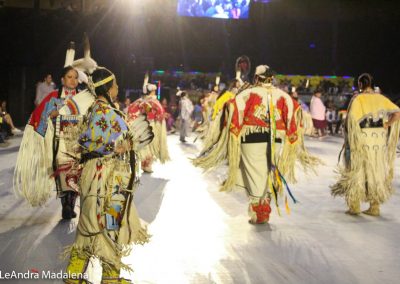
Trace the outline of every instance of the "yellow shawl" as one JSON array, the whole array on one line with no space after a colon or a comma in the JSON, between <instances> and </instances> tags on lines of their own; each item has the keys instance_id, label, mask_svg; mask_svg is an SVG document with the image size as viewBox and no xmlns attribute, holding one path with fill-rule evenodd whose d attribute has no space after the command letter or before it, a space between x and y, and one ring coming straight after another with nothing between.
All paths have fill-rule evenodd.
<instances>
[{"instance_id":1,"label":"yellow shawl","mask_svg":"<svg viewBox=\"0 0 400 284\"><path fill-rule=\"evenodd\" d=\"M229 91L226 91L222 96L218 98L214 106L212 118L213 122L214 121L217 115L223 108L226 103L227 102L235 97L235 96L236 95Z\"/></svg>"},{"instance_id":2,"label":"yellow shawl","mask_svg":"<svg viewBox=\"0 0 400 284\"><path fill-rule=\"evenodd\" d=\"M398 106L393 103L386 97L380 94L362 94L355 97L352 102L348 115L352 117L355 121L360 122L360 120L367 116L371 116L375 119L380 117L384 117L385 114L398 111Z\"/></svg>"}]
</instances>

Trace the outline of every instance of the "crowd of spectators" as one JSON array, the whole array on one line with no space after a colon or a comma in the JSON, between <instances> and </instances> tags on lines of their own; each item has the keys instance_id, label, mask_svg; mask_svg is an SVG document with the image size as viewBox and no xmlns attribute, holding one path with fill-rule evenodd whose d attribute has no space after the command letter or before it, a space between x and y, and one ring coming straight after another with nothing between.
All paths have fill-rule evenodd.
<instances>
[{"instance_id":1,"label":"crowd of spectators","mask_svg":"<svg viewBox=\"0 0 400 284\"><path fill-rule=\"evenodd\" d=\"M222 18L229 19L233 19L248 18L249 12L249 8L250 0L179 0L178 11L179 15L183 16L200 17Z\"/></svg>"},{"instance_id":2,"label":"crowd of spectators","mask_svg":"<svg viewBox=\"0 0 400 284\"><path fill-rule=\"evenodd\" d=\"M314 135L324 137L327 133L333 135L342 133L342 122L346 112L347 107L354 92L348 80L343 80L339 77L334 85L331 80L319 80L320 85L316 86L310 85L306 80L302 80L297 86L293 86L289 80L276 80L273 84L290 94L292 89L298 93L303 110L311 113L311 100L314 96L319 98L314 100L318 102L320 107L317 114L314 113L314 120L317 116L319 121L318 127L314 128ZM202 124L205 118L202 116L203 110L206 106L202 103L212 91L215 84L215 78L218 74L209 74L203 73L197 74L187 73L177 76L172 73L166 73L160 76L153 74L153 79L162 81L163 87L161 93L163 108L164 106L167 128L169 133L173 133L180 125L179 115L180 111L178 101L176 94L179 89L185 90L189 99L193 102L194 108L192 115L192 129L194 130ZM228 85L223 82L229 81L223 76L218 90L223 90ZM312 107L312 111L315 112L315 107Z\"/></svg>"}]
</instances>

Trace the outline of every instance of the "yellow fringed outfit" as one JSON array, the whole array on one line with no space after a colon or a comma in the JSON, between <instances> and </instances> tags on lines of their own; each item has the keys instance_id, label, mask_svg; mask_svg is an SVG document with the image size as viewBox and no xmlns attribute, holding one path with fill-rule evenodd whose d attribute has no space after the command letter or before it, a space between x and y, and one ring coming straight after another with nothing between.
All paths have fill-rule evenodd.
<instances>
[{"instance_id":1,"label":"yellow fringed outfit","mask_svg":"<svg viewBox=\"0 0 400 284\"><path fill-rule=\"evenodd\" d=\"M235 94L229 91L227 91L219 97L216 102L213 108L212 120L214 121L219 113L221 112L224 106L227 102L235 97Z\"/></svg>"},{"instance_id":2,"label":"yellow fringed outfit","mask_svg":"<svg viewBox=\"0 0 400 284\"><path fill-rule=\"evenodd\" d=\"M204 136L203 145L203 149L207 149L213 145L218 139L221 132L221 118L223 115L223 110L226 104L235 97L235 94L229 91L226 91L222 96L218 98L215 104L213 109L212 120L209 127L208 128L208 132Z\"/></svg>"},{"instance_id":3,"label":"yellow fringed outfit","mask_svg":"<svg viewBox=\"0 0 400 284\"><path fill-rule=\"evenodd\" d=\"M345 124L345 166L339 168L340 179L331 187L331 192L333 196L344 196L349 207L348 213L352 214L356 214L360 213L360 202L370 202L371 208L364 213L372 215L379 215L379 205L387 200L393 192L392 182L393 176L394 161L396 153L396 146L398 141L400 126L399 122L395 122L389 129L384 129L383 124L393 112L400 112L400 109L387 98L380 94L362 93L354 98L350 104Z\"/></svg>"}]
</instances>

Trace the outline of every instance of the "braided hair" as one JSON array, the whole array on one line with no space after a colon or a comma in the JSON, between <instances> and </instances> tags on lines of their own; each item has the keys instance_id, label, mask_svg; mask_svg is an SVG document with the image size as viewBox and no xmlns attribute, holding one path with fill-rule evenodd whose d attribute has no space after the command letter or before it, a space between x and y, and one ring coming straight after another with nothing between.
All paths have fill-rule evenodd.
<instances>
[{"instance_id":1,"label":"braided hair","mask_svg":"<svg viewBox=\"0 0 400 284\"><path fill-rule=\"evenodd\" d=\"M98 86L94 88L94 92L97 96L101 96L105 97L108 103L114 108L116 108L108 94L109 91L113 85L114 81L114 79L102 85ZM102 67L98 68L93 72L91 76L93 84L94 83L99 82L108 77L114 75L111 71L106 68Z\"/></svg>"}]
</instances>

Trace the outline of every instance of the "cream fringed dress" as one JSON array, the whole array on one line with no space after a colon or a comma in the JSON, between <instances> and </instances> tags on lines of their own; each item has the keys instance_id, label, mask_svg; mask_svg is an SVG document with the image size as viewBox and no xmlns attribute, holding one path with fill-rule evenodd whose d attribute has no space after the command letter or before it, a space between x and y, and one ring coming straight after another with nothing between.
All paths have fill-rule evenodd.
<instances>
[{"instance_id":1,"label":"cream fringed dress","mask_svg":"<svg viewBox=\"0 0 400 284\"><path fill-rule=\"evenodd\" d=\"M138 182L136 177L137 165L135 161L135 154L132 150L135 146L134 137L138 135L125 121L120 112L98 99L94 104L84 125L85 131L80 137L79 142L84 149L82 154L83 168L80 180L80 188L81 212L77 229L76 239L72 247L73 250L83 257L97 256L104 265L109 265L118 269L122 268L130 269L121 262L121 257L129 254L133 244L142 244L148 241L149 237L145 228L141 224L133 200L133 194ZM152 138L152 134L147 121L141 120L145 125L140 127L142 132L147 131ZM122 154L115 153L116 148L129 150Z\"/></svg>"},{"instance_id":2,"label":"cream fringed dress","mask_svg":"<svg viewBox=\"0 0 400 284\"><path fill-rule=\"evenodd\" d=\"M389 129L384 129L382 123L388 120L389 114L400 111L400 109L384 96L379 94L365 94L364 93L355 97L350 105L345 126L346 127L345 140L345 165L339 168L339 179L331 188L331 192L333 196L344 196L348 204L353 204L356 202L374 202L383 203L390 197L393 192L392 181L393 177L394 161L396 154L396 148L399 136L400 125L399 122L394 123Z\"/></svg>"}]
</instances>

